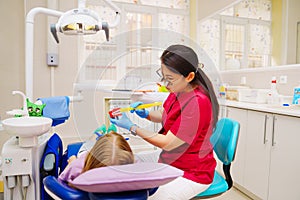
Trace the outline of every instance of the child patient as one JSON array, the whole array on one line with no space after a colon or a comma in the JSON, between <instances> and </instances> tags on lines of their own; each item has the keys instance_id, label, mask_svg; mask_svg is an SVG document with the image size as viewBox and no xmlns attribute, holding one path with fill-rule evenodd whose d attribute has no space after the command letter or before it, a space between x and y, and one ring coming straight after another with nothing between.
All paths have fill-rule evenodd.
<instances>
[{"instance_id":1,"label":"child patient","mask_svg":"<svg viewBox=\"0 0 300 200\"><path fill-rule=\"evenodd\" d=\"M129 145L123 136L120 135L112 131L100 137L90 151L87 151L81 154L80 154L78 158L74 157L70 157L68 165L58 178L63 181L68 182L74 179L82 173L91 169L108 166L130 164L134 163L134 156L132 151Z\"/></svg>"}]
</instances>

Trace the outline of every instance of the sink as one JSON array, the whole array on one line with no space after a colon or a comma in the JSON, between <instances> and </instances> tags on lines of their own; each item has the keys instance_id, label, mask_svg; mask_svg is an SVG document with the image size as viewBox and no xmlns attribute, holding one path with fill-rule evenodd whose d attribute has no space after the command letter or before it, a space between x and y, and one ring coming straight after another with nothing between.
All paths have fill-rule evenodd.
<instances>
[{"instance_id":1,"label":"sink","mask_svg":"<svg viewBox=\"0 0 300 200\"><path fill-rule=\"evenodd\" d=\"M17 117L15 118L9 118L2 121L3 128L10 134L14 135L19 136L19 145L24 147L35 146L37 143L37 136L39 136L43 134L48 132L50 130L52 123L52 119L44 117Z\"/></svg>"},{"instance_id":2,"label":"sink","mask_svg":"<svg viewBox=\"0 0 300 200\"><path fill-rule=\"evenodd\" d=\"M47 132L48 132L51 127L52 123L52 119L44 117L17 117L15 118L9 118L2 121L3 126L5 130L6 130L11 134L16 135L22 137L28 137L39 136Z\"/></svg>"}]
</instances>

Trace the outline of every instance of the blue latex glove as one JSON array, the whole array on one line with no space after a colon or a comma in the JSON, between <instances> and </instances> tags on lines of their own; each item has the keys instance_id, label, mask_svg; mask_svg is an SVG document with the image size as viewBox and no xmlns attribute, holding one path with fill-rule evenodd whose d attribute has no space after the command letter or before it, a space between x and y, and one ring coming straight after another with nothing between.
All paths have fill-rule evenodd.
<instances>
[{"instance_id":1,"label":"blue latex glove","mask_svg":"<svg viewBox=\"0 0 300 200\"><path fill-rule=\"evenodd\" d=\"M112 123L122 128L124 128L130 131L130 128L134 125L136 125L131 122L131 121L124 112L123 114L122 112L122 116L117 119L118 118L110 118L111 123Z\"/></svg>"},{"instance_id":2,"label":"blue latex glove","mask_svg":"<svg viewBox=\"0 0 300 200\"><path fill-rule=\"evenodd\" d=\"M129 106L135 109L130 111L131 113L135 112L139 117L143 118L147 118L149 114L149 111L145 109L136 109L138 106L143 104L143 102L135 102L133 103Z\"/></svg>"}]
</instances>

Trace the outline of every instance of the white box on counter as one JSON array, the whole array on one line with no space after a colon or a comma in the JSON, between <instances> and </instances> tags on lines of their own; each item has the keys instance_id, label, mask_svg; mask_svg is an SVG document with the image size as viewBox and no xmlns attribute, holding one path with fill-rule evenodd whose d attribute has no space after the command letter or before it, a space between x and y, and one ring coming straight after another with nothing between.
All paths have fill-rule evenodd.
<instances>
[{"instance_id":1,"label":"white box on counter","mask_svg":"<svg viewBox=\"0 0 300 200\"><path fill-rule=\"evenodd\" d=\"M230 100L234 100L242 102L255 103L260 103L262 104L267 103L267 99L269 90L267 89L253 89L245 87L237 86L231 86L227 88L226 97L226 99Z\"/></svg>"}]
</instances>

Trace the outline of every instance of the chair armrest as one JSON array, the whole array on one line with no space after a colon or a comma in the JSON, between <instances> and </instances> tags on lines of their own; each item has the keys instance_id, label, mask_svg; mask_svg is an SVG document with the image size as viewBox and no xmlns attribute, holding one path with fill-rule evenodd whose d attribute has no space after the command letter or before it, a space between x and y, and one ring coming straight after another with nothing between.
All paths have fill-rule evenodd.
<instances>
[{"instance_id":1,"label":"chair armrest","mask_svg":"<svg viewBox=\"0 0 300 200\"><path fill-rule=\"evenodd\" d=\"M57 197L61 199L72 199L89 200L88 193L71 187L65 183L61 181L59 181L56 177L52 176L48 176L43 179L44 187L48 194L49 191L53 194L49 194L51 196L54 194Z\"/></svg>"}]
</instances>

